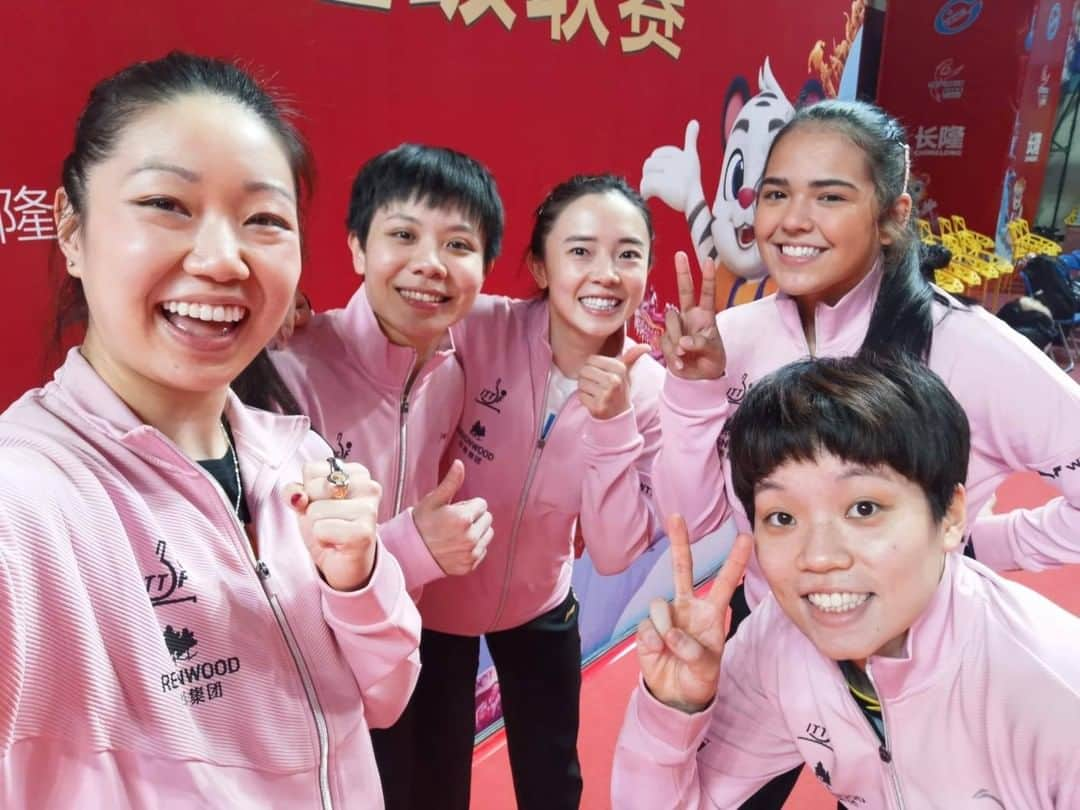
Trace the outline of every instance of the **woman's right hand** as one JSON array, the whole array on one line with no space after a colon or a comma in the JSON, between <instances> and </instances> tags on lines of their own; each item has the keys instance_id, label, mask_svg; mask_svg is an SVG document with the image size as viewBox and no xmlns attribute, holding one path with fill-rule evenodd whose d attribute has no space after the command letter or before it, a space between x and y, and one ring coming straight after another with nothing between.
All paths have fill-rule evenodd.
<instances>
[{"instance_id":1,"label":"woman's right hand","mask_svg":"<svg viewBox=\"0 0 1080 810\"><path fill-rule=\"evenodd\" d=\"M707 595L700 597L694 593L692 556L685 522L680 515L671 515L666 526L670 544L676 596L670 604L659 598L650 603L650 616L640 623L637 634L637 650L644 681L650 693L662 703L688 713L703 711L713 699L717 691L726 633L724 621L731 598L741 580L752 550L752 537L741 533Z\"/></svg>"},{"instance_id":2,"label":"woman's right hand","mask_svg":"<svg viewBox=\"0 0 1080 810\"><path fill-rule=\"evenodd\" d=\"M722 340L716 325L715 286L716 267L712 260L706 260L702 265L702 287L698 305L694 304L694 285L687 254L679 250L675 255L675 261L679 301L679 310L669 307L665 314L665 331L660 343L668 369L675 376L685 379L717 379L723 375L726 367L726 356Z\"/></svg>"}]
</instances>

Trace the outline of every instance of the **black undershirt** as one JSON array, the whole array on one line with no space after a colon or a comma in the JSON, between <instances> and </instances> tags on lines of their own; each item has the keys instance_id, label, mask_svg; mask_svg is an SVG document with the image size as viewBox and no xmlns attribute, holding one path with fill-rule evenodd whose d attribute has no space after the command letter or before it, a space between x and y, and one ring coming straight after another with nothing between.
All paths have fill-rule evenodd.
<instances>
[{"instance_id":1,"label":"black undershirt","mask_svg":"<svg viewBox=\"0 0 1080 810\"><path fill-rule=\"evenodd\" d=\"M234 458L232 434L226 422L225 428L229 436L229 444L223 457L216 459L201 460L197 462L214 478L222 489L231 508L237 503L238 494L238 474ZM241 496L237 516L242 524L247 525L252 520L246 503L246 498Z\"/></svg>"}]
</instances>

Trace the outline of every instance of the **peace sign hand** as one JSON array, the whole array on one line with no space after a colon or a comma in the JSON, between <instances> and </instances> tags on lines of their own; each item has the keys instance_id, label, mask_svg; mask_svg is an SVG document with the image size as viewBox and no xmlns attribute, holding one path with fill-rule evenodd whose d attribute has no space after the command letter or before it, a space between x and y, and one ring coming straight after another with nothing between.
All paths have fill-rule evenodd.
<instances>
[{"instance_id":1,"label":"peace sign hand","mask_svg":"<svg viewBox=\"0 0 1080 810\"><path fill-rule=\"evenodd\" d=\"M724 619L732 596L741 579L751 554L752 540L750 535L740 534L721 570L716 576L710 591L703 599L694 594L692 558L685 521L678 515L671 515L665 527L670 540L676 597L670 604L659 598L650 603L650 616L640 623L637 634L638 657L645 683L651 694L663 703L687 713L696 713L708 706L716 694L725 639Z\"/></svg>"},{"instance_id":2,"label":"peace sign hand","mask_svg":"<svg viewBox=\"0 0 1080 810\"><path fill-rule=\"evenodd\" d=\"M716 379L722 376L726 367L726 356L722 340L716 325L715 288L716 266L710 258L701 263L702 285L699 303L694 305L694 285L687 254L681 250L675 254L675 262L680 309L668 308L665 314L665 332L661 339L661 346L669 371L676 376L685 379Z\"/></svg>"}]
</instances>

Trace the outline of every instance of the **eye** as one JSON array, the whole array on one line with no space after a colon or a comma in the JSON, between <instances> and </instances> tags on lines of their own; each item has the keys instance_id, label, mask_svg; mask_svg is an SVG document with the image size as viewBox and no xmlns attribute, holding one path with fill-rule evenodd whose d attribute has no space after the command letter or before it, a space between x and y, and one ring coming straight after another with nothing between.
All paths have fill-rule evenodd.
<instances>
[{"instance_id":1,"label":"eye","mask_svg":"<svg viewBox=\"0 0 1080 810\"><path fill-rule=\"evenodd\" d=\"M730 157L724 171L723 185L725 197L732 200L736 199L738 192L744 186L745 172L745 165L742 150L737 148Z\"/></svg>"},{"instance_id":2,"label":"eye","mask_svg":"<svg viewBox=\"0 0 1080 810\"><path fill-rule=\"evenodd\" d=\"M872 517L878 513L881 509L881 505L869 500L861 500L854 503L848 511L847 516L855 518L867 518Z\"/></svg>"},{"instance_id":3,"label":"eye","mask_svg":"<svg viewBox=\"0 0 1080 810\"><path fill-rule=\"evenodd\" d=\"M585 247L579 246L574 246L569 249L569 254L574 256L583 257L588 256L588 251Z\"/></svg>"},{"instance_id":4,"label":"eye","mask_svg":"<svg viewBox=\"0 0 1080 810\"><path fill-rule=\"evenodd\" d=\"M176 200L169 197L159 196L155 196L139 200L135 203L141 207L152 208L167 212L174 212L184 214L188 213L184 207Z\"/></svg>"},{"instance_id":5,"label":"eye","mask_svg":"<svg viewBox=\"0 0 1080 810\"><path fill-rule=\"evenodd\" d=\"M624 260L635 261L643 258L641 252L633 249L628 249L623 251L619 254L619 258Z\"/></svg>"},{"instance_id":6,"label":"eye","mask_svg":"<svg viewBox=\"0 0 1080 810\"><path fill-rule=\"evenodd\" d=\"M273 227L285 230L292 230L291 224L281 216L266 212L253 215L247 220L247 224L263 226Z\"/></svg>"},{"instance_id":7,"label":"eye","mask_svg":"<svg viewBox=\"0 0 1080 810\"><path fill-rule=\"evenodd\" d=\"M842 195L835 193L823 193L819 199L824 202L841 202L845 199Z\"/></svg>"},{"instance_id":8,"label":"eye","mask_svg":"<svg viewBox=\"0 0 1080 810\"><path fill-rule=\"evenodd\" d=\"M775 201L784 199L786 195L781 191L771 187L770 189L764 190L759 194L759 199L770 201Z\"/></svg>"},{"instance_id":9,"label":"eye","mask_svg":"<svg viewBox=\"0 0 1080 810\"><path fill-rule=\"evenodd\" d=\"M776 511L766 515L764 520L767 525L774 527L789 527L795 525L795 519L791 514L781 511Z\"/></svg>"},{"instance_id":10,"label":"eye","mask_svg":"<svg viewBox=\"0 0 1080 810\"><path fill-rule=\"evenodd\" d=\"M468 241L460 239L456 239L449 242L448 245L452 250L463 252L474 252L475 250L474 246Z\"/></svg>"}]
</instances>

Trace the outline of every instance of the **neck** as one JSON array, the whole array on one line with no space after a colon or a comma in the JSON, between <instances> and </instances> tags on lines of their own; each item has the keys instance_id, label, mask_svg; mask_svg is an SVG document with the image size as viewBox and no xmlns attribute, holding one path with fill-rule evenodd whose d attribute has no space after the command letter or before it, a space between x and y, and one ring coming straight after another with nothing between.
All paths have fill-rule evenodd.
<instances>
[{"instance_id":1,"label":"neck","mask_svg":"<svg viewBox=\"0 0 1080 810\"><path fill-rule=\"evenodd\" d=\"M227 395L227 388L208 392L179 391L132 374L129 370L118 367L98 350L90 335L79 350L102 378L145 424L154 427L176 444L181 451L194 460L219 458L225 454L227 447L221 428L221 421Z\"/></svg>"},{"instance_id":2,"label":"neck","mask_svg":"<svg viewBox=\"0 0 1080 810\"><path fill-rule=\"evenodd\" d=\"M590 356L599 355L618 357L621 352L624 333L622 329L605 337L596 337L582 334L557 321L549 315L549 338L554 363L561 373L572 379L576 379L580 370Z\"/></svg>"}]
</instances>

